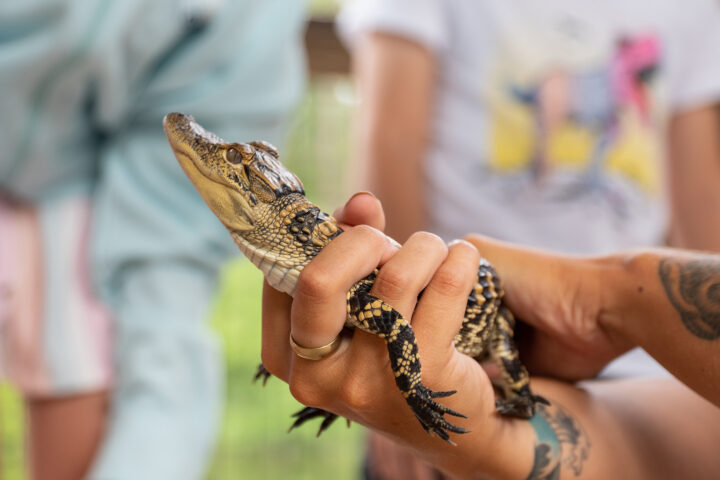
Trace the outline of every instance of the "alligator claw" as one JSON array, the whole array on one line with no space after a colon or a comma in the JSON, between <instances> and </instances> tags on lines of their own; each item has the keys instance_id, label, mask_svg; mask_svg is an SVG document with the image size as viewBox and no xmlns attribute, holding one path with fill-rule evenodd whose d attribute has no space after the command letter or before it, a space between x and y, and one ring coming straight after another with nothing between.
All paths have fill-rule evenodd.
<instances>
[{"instance_id":1,"label":"alligator claw","mask_svg":"<svg viewBox=\"0 0 720 480\"><path fill-rule=\"evenodd\" d=\"M431 390L428 390L430 393L431 398L441 398L450 396L458 392L456 391L458 390L445 391L439 392L435 392Z\"/></svg>"},{"instance_id":2,"label":"alligator claw","mask_svg":"<svg viewBox=\"0 0 720 480\"><path fill-rule=\"evenodd\" d=\"M288 430L288 433L297 427L309 420L318 417L322 417L323 419L316 436L318 437L337 419L337 415L321 409L312 407L307 407L291 415L297 419L295 421ZM348 427L350 426L350 422L348 419Z\"/></svg>"},{"instance_id":3,"label":"alligator claw","mask_svg":"<svg viewBox=\"0 0 720 480\"><path fill-rule=\"evenodd\" d=\"M452 424L445 419L443 415L447 414L461 418L467 418L466 416L434 401L433 398L447 397L455 393L455 391L447 392L435 392L422 385L418 385L413 393L408 396L406 400L422 427L427 433L434 434L450 444L455 444L449 438L448 432L461 434L470 432L463 428Z\"/></svg>"},{"instance_id":4,"label":"alligator claw","mask_svg":"<svg viewBox=\"0 0 720 480\"><path fill-rule=\"evenodd\" d=\"M263 387L266 385L268 380L272 375L264 366L261 362L258 366L255 374L252 381L255 383L262 377L262 383Z\"/></svg>"}]
</instances>

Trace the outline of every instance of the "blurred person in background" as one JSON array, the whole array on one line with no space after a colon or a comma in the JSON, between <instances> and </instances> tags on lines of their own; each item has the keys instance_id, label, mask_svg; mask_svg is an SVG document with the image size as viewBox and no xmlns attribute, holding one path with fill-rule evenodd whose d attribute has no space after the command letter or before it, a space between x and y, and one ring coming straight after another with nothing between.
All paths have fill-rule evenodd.
<instances>
[{"instance_id":1,"label":"blurred person in background","mask_svg":"<svg viewBox=\"0 0 720 480\"><path fill-rule=\"evenodd\" d=\"M222 403L223 374L217 348L205 324L220 267L236 250L225 230L203 203L177 164L161 129L162 116L171 111L190 113L210 129L229 138L281 140L289 113L303 90L304 64L301 39L304 3L278 0L248 1L34 0L3 2L0 6L0 142L0 371L23 393L28 416L29 455L32 478L57 480L96 479L202 479L212 451Z\"/></svg>"},{"instance_id":2,"label":"blurred person in background","mask_svg":"<svg viewBox=\"0 0 720 480\"><path fill-rule=\"evenodd\" d=\"M602 254L640 246L663 245L668 239L676 246L720 252L720 126L717 105L720 100L720 7L715 0L611 2L555 0L546 3L523 0L479 2L468 0L359 0L348 2L339 16L340 32L351 49L360 102L357 123L357 162L366 187L376 193L385 207L388 234L402 242L416 230L430 230L449 240L473 231L508 241L569 253ZM668 375L642 350L634 350L607 367L604 376ZM379 457L389 450L381 447L372 449Z\"/></svg>"}]
</instances>

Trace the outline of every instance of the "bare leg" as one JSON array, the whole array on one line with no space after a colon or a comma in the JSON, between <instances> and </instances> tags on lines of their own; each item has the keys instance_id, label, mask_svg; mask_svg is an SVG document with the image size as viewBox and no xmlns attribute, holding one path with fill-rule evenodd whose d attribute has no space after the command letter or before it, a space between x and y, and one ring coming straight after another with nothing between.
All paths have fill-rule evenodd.
<instances>
[{"instance_id":1,"label":"bare leg","mask_svg":"<svg viewBox=\"0 0 720 480\"><path fill-rule=\"evenodd\" d=\"M76 480L84 477L90 466L105 429L109 396L107 390L97 393L59 398L29 398L25 401L28 414L28 439L29 461L33 480Z\"/></svg>"}]
</instances>

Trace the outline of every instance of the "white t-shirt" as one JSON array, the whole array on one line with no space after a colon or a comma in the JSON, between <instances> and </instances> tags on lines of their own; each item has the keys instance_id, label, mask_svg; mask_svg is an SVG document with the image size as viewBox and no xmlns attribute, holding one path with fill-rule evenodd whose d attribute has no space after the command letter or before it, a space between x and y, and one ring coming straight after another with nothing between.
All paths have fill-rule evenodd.
<instances>
[{"instance_id":1,"label":"white t-shirt","mask_svg":"<svg viewBox=\"0 0 720 480\"><path fill-rule=\"evenodd\" d=\"M720 8L715 0L612 0L601 2L586 0L362 0L347 4L339 18L340 31L350 44L362 31L381 31L400 35L420 43L434 54L439 63L432 136L426 163L431 229L449 240L473 231L505 240L567 252L595 254L661 243L666 227L667 214L664 197L662 130L670 113L720 99Z\"/></svg>"},{"instance_id":2,"label":"white t-shirt","mask_svg":"<svg viewBox=\"0 0 720 480\"><path fill-rule=\"evenodd\" d=\"M340 32L350 47L362 32L377 31L403 36L426 47L436 58L438 71L431 140L425 164L431 230L449 240L474 231L504 240L570 253L597 254L662 243L668 219L665 191L663 133L670 114L720 100L720 5L714 0L543 0L361 0L348 3L338 17Z\"/></svg>"}]
</instances>

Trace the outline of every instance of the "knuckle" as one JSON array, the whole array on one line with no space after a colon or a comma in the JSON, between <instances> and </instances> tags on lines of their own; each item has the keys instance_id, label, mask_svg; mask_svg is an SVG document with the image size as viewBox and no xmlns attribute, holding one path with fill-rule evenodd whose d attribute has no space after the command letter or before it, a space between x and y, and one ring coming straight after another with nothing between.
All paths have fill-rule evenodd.
<instances>
[{"instance_id":1,"label":"knuckle","mask_svg":"<svg viewBox=\"0 0 720 480\"><path fill-rule=\"evenodd\" d=\"M369 251L377 251L382 249L389 241L386 235L380 231L368 225L359 225L353 228L353 233L359 236L362 242L362 245Z\"/></svg>"},{"instance_id":2,"label":"knuckle","mask_svg":"<svg viewBox=\"0 0 720 480\"><path fill-rule=\"evenodd\" d=\"M422 244L425 248L429 248L436 249L447 254L448 248L445 242L437 235L433 233L425 231L420 231L412 234L408 241L418 242Z\"/></svg>"},{"instance_id":3,"label":"knuckle","mask_svg":"<svg viewBox=\"0 0 720 480\"><path fill-rule=\"evenodd\" d=\"M374 228L370 226L365 224L361 224L354 227L352 229L359 233L357 234L363 234L372 235L379 234L379 232Z\"/></svg>"},{"instance_id":4,"label":"knuckle","mask_svg":"<svg viewBox=\"0 0 720 480\"><path fill-rule=\"evenodd\" d=\"M330 293L334 291L333 289L337 283L336 276L329 271L323 268L313 267L312 261L301 272L298 279L297 290L298 294L311 299L325 298Z\"/></svg>"},{"instance_id":5,"label":"knuckle","mask_svg":"<svg viewBox=\"0 0 720 480\"><path fill-rule=\"evenodd\" d=\"M445 264L435 273L428 287L431 288L443 296L452 296L467 295L471 288L472 282L471 277L467 272L457 269Z\"/></svg>"},{"instance_id":6,"label":"knuckle","mask_svg":"<svg viewBox=\"0 0 720 480\"><path fill-rule=\"evenodd\" d=\"M477 248L471 243L466 240L457 240L452 242L448 250L454 255L462 256L462 262L469 263L476 265L480 260L480 254Z\"/></svg>"},{"instance_id":7,"label":"knuckle","mask_svg":"<svg viewBox=\"0 0 720 480\"><path fill-rule=\"evenodd\" d=\"M362 224L364 225L359 225L353 228L354 234L358 235L363 237L365 241L372 242L373 245L381 245L385 240L385 235L378 230L368 225Z\"/></svg>"},{"instance_id":8,"label":"knuckle","mask_svg":"<svg viewBox=\"0 0 720 480\"><path fill-rule=\"evenodd\" d=\"M388 264L381 269L375 281L373 288L373 292L378 296L396 298L404 293L412 286L413 280L412 272L394 267L393 264Z\"/></svg>"},{"instance_id":9,"label":"knuckle","mask_svg":"<svg viewBox=\"0 0 720 480\"><path fill-rule=\"evenodd\" d=\"M351 409L356 411L369 409L377 400L377 396L372 394L368 388L368 382L359 380L360 376L349 376L338 392L338 397L342 403Z\"/></svg>"},{"instance_id":10,"label":"knuckle","mask_svg":"<svg viewBox=\"0 0 720 480\"><path fill-rule=\"evenodd\" d=\"M291 377L289 384L289 389L292 396L299 402L306 406L320 407L322 404L322 396L315 386L307 382Z\"/></svg>"}]
</instances>

